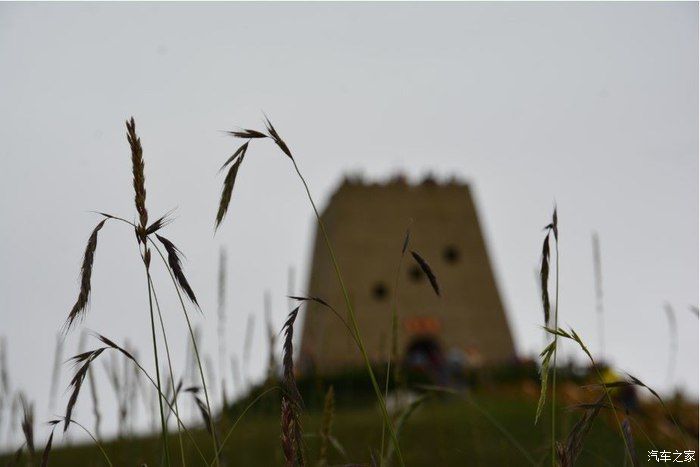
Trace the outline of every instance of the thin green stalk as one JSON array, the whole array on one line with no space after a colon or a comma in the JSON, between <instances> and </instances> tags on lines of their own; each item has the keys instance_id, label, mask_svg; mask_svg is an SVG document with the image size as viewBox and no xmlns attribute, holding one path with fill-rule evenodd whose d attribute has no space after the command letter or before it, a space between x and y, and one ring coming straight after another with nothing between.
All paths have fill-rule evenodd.
<instances>
[{"instance_id":1,"label":"thin green stalk","mask_svg":"<svg viewBox=\"0 0 700 467\"><path fill-rule=\"evenodd\" d=\"M148 238L161 258L170 276L179 299L187 325L195 354L202 383L204 392L206 405L209 416L210 429L214 446L214 450L218 452L218 444L216 438L212 415L206 382L198 348L189 316L188 316L184 302L175 278L166 259L157 245L152 239ZM219 460L217 456L216 463L219 466Z\"/></svg>"},{"instance_id":2,"label":"thin green stalk","mask_svg":"<svg viewBox=\"0 0 700 467\"><path fill-rule=\"evenodd\" d=\"M556 419L556 384L557 362L557 334L554 334L554 341L553 362L552 373L552 386L551 409L551 463L552 467L556 467ZM559 249L558 234L555 238L556 265L555 288L555 303L554 324L554 328L558 329L559 290Z\"/></svg>"},{"instance_id":3,"label":"thin green stalk","mask_svg":"<svg viewBox=\"0 0 700 467\"><path fill-rule=\"evenodd\" d=\"M380 450L379 455L380 453L379 467L382 467L384 462L385 434L386 436L386 424L382 418L382 428ZM387 367L385 385L385 401L388 397L389 379L390 376L391 362L390 359L387 363Z\"/></svg>"},{"instance_id":4,"label":"thin green stalk","mask_svg":"<svg viewBox=\"0 0 700 467\"><path fill-rule=\"evenodd\" d=\"M146 377L158 392L161 399L165 400L165 402L170 410L170 413L175 413L177 420L183 428L185 433L187 434L191 442L192 442L200 456L205 463L207 462L206 458L199 447L196 441L182 420L178 416L175 412L173 405L169 402L167 398L158 388L157 383L143 367L137 360L131 359L137 367Z\"/></svg>"},{"instance_id":5,"label":"thin green stalk","mask_svg":"<svg viewBox=\"0 0 700 467\"><path fill-rule=\"evenodd\" d=\"M279 389L279 387L275 386L264 391L253 400L243 411L237 418L232 426L229 430L226 435L222 440L218 449L216 452L215 459L218 459L228 439L236 427L243 417L251 407L257 403L260 399L271 391ZM212 460L209 465L213 467L215 460Z\"/></svg>"},{"instance_id":6,"label":"thin green stalk","mask_svg":"<svg viewBox=\"0 0 700 467\"><path fill-rule=\"evenodd\" d=\"M617 415L617 412L614 405L608 389L605 385L604 380L594 360L590 354L586 352L587 353L598 378L603 389L614 416L617 425L619 429L624 443L625 443L626 451L631 461L633 458L631 451L631 446L628 445L626 437L623 430L622 425Z\"/></svg>"},{"instance_id":7,"label":"thin green stalk","mask_svg":"<svg viewBox=\"0 0 700 467\"><path fill-rule=\"evenodd\" d=\"M399 262L397 267L395 279L394 294L392 302L392 317L391 326L392 334L391 345L389 351L387 365L387 370L385 384L385 401L388 397L389 383L391 372L392 357L398 357L397 347L398 335L398 298L400 274L405 254L405 249L407 245L408 237L406 237L405 244L401 254ZM385 440L386 424L383 422L380 450L380 463L379 467L382 467L384 460L384 452ZM394 383L396 392L397 372L395 368L394 373Z\"/></svg>"},{"instance_id":8,"label":"thin green stalk","mask_svg":"<svg viewBox=\"0 0 700 467\"><path fill-rule=\"evenodd\" d=\"M335 273L341 287L353 330L375 393L379 403L384 420L387 425L401 466L405 466L402 454L396 433L386 408L385 402L373 371L371 365L368 355L361 337L356 317L346 288L344 284L338 263L324 224L312 197L307 183L300 171L295 160L291 158L294 167L305 188L307 196L311 204L333 263Z\"/></svg>"},{"instance_id":9,"label":"thin green stalk","mask_svg":"<svg viewBox=\"0 0 700 467\"><path fill-rule=\"evenodd\" d=\"M203 386L207 409L209 413L210 425L215 451L217 447L217 443L214 431L213 420L206 383L197 345L192 326L183 300L175 278L166 259L157 244L148 236L147 239L159 254L171 278L180 302L186 321L188 329L192 342ZM135 224L127 220L120 217L110 215L110 217L135 227ZM150 286L149 288L149 300L150 298Z\"/></svg>"},{"instance_id":10,"label":"thin green stalk","mask_svg":"<svg viewBox=\"0 0 700 467\"><path fill-rule=\"evenodd\" d=\"M149 267L144 258L144 263L147 277L150 315L154 356L156 370L157 386L159 394L158 398L162 429L162 435L166 461L167 465L171 465L168 443L167 426L165 422L164 410L163 410L161 385L159 364L157 344L153 306L152 292L149 272L148 269Z\"/></svg>"},{"instance_id":11,"label":"thin green stalk","mask_svg":"<svg viewBox=\"0 0 700 467\"><path fill-rule=\"evenodd\" d=\"M176 387L174 379L169 347L163 319L156 292L151 276L149 275L149 281L152 289L161 328L163 336L166 352L171 384L174 392L176 391ZM174 403L176 417L178 421L177 425L178 429L178 437L181 456L183 466L186 465L184 450L182 439L182 435L180 427L180 423L179 410L176 397ZM167 418L166 420L166 427L167 425Z\"/></svg>"},{"instance_id":12,"label":"thin green stalk","mask_svg":"<svg viewBox=\"0 0 700 467\"><path fill-rule=\"evenodd\" d=\"M559 332L563 332L563 336L568 337L575 341L583 351L589 359L607 399L618 427L630 460L633 459L631 448L628 444L622 425L617 415L617 411L612 400L611 396L598 367L592 355L576 332L572 328L570 333L566 333L556 327L555 337Z\"/></svg>"},{"instance_id":13,"label":"thin green stalk","mask_svg":"<svg viewBox=\"0 0 700 467\"><path fill-rule=\"evenodd\" d=\"M109 466L113 466L112 462L101 444L91 432L84 426L78 422L73 419L70 419L70 423L73 423L78 426L86 432L90 437L96 445L105 459ZM64 419L66 417L61 417Z\"/></svg>"}]
</instances>

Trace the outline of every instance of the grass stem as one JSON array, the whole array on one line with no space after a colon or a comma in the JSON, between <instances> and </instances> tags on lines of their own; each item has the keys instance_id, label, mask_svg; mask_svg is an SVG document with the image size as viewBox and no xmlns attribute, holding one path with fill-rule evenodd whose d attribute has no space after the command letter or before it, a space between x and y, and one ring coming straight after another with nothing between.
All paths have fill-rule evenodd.
<instances>
[{"instance_id":1,"label":"grass stem","mask_svg":"<svg viewBox=\"0 0 700 467\"><path fill-rule=\"evenodd\" d=\"M555 333L554 338L553 363L552 370L552 386L551 409L551 463L552 467L556 467L556 441L557 437L556 426L556 401L557 357L557 343L558 335ZM558 235L555 235L555 242L556 264L555 287L555 299L554 322L554 328L558 329L559 290L559 244Z\"/></svg>"},{"instance_id":2,"label":"grass stem","mask_svg":"<svg viewBox=\"0 0 700 467\"><path fill-rule=\"evenodd\" d=\"M174 394L176 390L169 346L165 329L162 315L158 299L152 278L149 273L149 280L153 293L153 297L155 302L165 346L170 379ZM177 399L175 396L173 403L177 420L178 434L178 438L181 456L182 464L184 467L186 463L182 439L181 426ZM167 424L167 418L166 420L166 426Z\"/></svg>"},{"instance_id":3,"label":"grass stem","mask_svg":"<svg viewBox=\"0 0 700 467\"><path fill-rule=\"evenodd\" d=\"M159 362L157 344L156 332L154 316L152 292L151 284L150 280L149 267L144 259L148 288L150 316L152 335L154 358L155 363L157 388L159 393L158 397L162 431L163 445L165 453L166 465L171 466L168 444L167 424L166 426L162 400L162 392L160 376Z\"/></svg>"},{"instance_id":4,"label":"grass stem","mask_svg":"<svg viewBox=\"0 0 700 467\"><path fill-rule=\"evenodd\" d=\"M209 417L210 428L215 452L218 452L218 443L216 439L214 424L214 418L211 409L206 381L196 340L189 316L176 280L168 263L167 260L155 242L149 238L148 239L161 258L170 276L179 299L187 325L196 359L205 397L205 401ZM219 465L219 459L217 455L216 465Z\"/></svg>"},{"instance_id":5,"label":"grass stem","mask_svg":"<svg viewBox=\"0 0 700 467\"><path fill-rule=\"evenodd\" d=\"M359 328L355 314L333 249L325 227L311 194L307 183L299 169L295 159L291 158L295 170L303 184L308 198L313 209L318 224L321 230L325 243L330 255L334 268L335 273L341 288L350 319L350 323L358 345L360 350L376 396L385 422L388 427L401 467L405 465L396 433L386 408L385 401L371 366L369 358L360 334Z\"/></svg>"}]
</instances>

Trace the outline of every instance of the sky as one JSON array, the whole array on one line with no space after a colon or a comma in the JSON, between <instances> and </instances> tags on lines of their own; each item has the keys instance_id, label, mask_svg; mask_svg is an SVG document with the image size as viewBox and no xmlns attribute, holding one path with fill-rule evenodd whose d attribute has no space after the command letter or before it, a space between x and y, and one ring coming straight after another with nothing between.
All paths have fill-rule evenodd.
<instances>
[{"instance_id":1,"label":"sky","mask_svg":"<svg viewBox=\"0 0 700 467\"><path fill-rule=\"evenodd\" d=\"M323 207L346 173L360 173L372 181L403 173L416 182L430 172L442 179L455 175L470 182L518 353L533 356L542 348L542 315L535 275L545 226L556 202L560 225L560 324L574 327L600 357L596 320L591 235L595 230L600 236L606 329L605 358L666 394L676 388L698 396L698 320L688 307L698 305L698 3L544 3L530 4L314 3L203 4L175 3L0 3L0 200L0 334L6 338L10 385L35 401L38 421L64 411L71 368L63 364L56 403L50 408L50 384L57 335L77 295L79 269L87 238L100 217L90 211L107 211L134 220L130 157L123 121L134 115L144 148L148 208L153 218L175 207L176 220L163 231L185 254L184 269L200 299L203 313L192 312L194 322L203 330L203 349L217 373L216 286L218 252L224 247L228 256L226 347L241 359L247 316L257 314L248 378L252 381L263 375L267 350L261 324L264 292L271 291L274 321L280 327L289 308L285 296L290 266L296 271L295 293L304 293L314 231L313 214L289 162L267 141L252 148L240 172L228 217L215 236L212 228L223 178L216 171L238 144L222 131L241 127L261 128L264 111L291 147L318 203ZM109 222L100 233L94 269L91 308L81 327L135 346L148 368L152 368L146 285L131 229ZM173 288L162 271L153 273L177 369L185 365L186 329ZM99 367L104 436L115 433L115 397ZM677 369L669 376L669 330L663 304L674 308L679 326ZM77 353L81 329L66 335L62 359ZM76 419L92 424L89 396L84 393L75 412ZM2 423L0 446L13 447L20 436ZM578 349L565 344L562 355L584 361Z\"/></svg>"}]
</instances>

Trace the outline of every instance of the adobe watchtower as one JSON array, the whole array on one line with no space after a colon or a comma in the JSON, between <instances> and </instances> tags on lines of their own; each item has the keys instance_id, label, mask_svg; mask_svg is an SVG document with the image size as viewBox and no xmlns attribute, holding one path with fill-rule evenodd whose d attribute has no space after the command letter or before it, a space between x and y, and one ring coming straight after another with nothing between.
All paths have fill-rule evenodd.
<instances>
[{"instance_id":1,"label":"adobe watchtower","mask_svg":"<svg viewBox=\"0 0 700 467\"><path fill-rule=\"evenodd\" d=\"M384 184L367 184L360 181L346 180L332 197L322 216L338 260L368 353L376 361L384 361L389 350L391 330L391 313L398 265L406 228L411 221L411 247L427 260L437 276L441 289L441 297L437 297L408 253L400 270L398 291L399 329L398 348L402 358L412 349L428 342L443 353L473 365L505 362L514 356L513 342L494 277L468 185L460 182L438 183L431 179L414 186L399 177ZM301 368L313 367L324 372L362 364L361 356L344 326L333 314L310 303L304 318L300 358ZM344 315L346 310L329 255L320 233L317 233L308 287L308 295L322 297Z\"/></svg>"}]
</instances>

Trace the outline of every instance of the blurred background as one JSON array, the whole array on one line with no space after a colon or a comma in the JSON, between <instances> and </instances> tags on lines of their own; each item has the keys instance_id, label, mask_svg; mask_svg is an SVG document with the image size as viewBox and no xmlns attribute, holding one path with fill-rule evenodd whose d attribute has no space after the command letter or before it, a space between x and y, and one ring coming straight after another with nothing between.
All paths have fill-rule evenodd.
<instances>
[{"instance_id":1,"label":"blurred background","mask_svg":"<svg viewBox=\"0 0 700 467\"><path fill-rule=\"evenodd\" d=\"M286 293L306 294L315 230L313 214L289 162L271 143L254 144L241 168L227 218L214 235L214 221L223 178L216 171L240 144L222 131L242 127L263 128L263 111L289 144L321 208L348 174L379 182L401 174L412 184L430 175L443 184L454 176L469 183L517 355L533 358L543 349L541 302L536 277L543 235L555 203L559 209L561 265L560 324L574 327L599 355L591 233L599 235L606 325L605 360L668 395L678 390L695 400L698 393L698 316L690 309L698 304L698 11L696 3L378 4L27 4L0 4L0 161L0 214L0 321L9 391L22 390L35 404L39 422L64 411L71 367L62 364L54 401L50 386L57 336L78 293L78 274L87 237L99 218L93 209L135 219L129 148L123 122L133 114L144 148L148 208L154 218L174 208L176 220L163 231L185 253L184 269L201 303L202 315L193 314L215 379L225 378L231 399L265 377L268 356L263 310L267 290L274 329L280 329L289 310ZM108 223L100 234L93 275L92 305L82 327L131 344L150 366L150 327L142 266L129 227ZM217 270L221 248L227 252L226 349L242 365L239 383L217 364ZM156 273L174 361L185 365L188 341L179 305L165 274ZM105 377L97 381L103 399L103 436L116 435L117 402ZM669 376L670 333L665 303L673 308L678 326L676 368ZM80 328L65 336L61 360L78 353ZM0 445L12 450L22 436L4 420ZM89 420L92 406L83 394L74 416ZM566 343L559 358L584 362L581 352ZM252 327L251 350L243 369L246 327ZM134 420L136 430L148 430L149 418L145 413ZM98 345L88 337L84 349Z\"/></svg>"}]
</instances>

